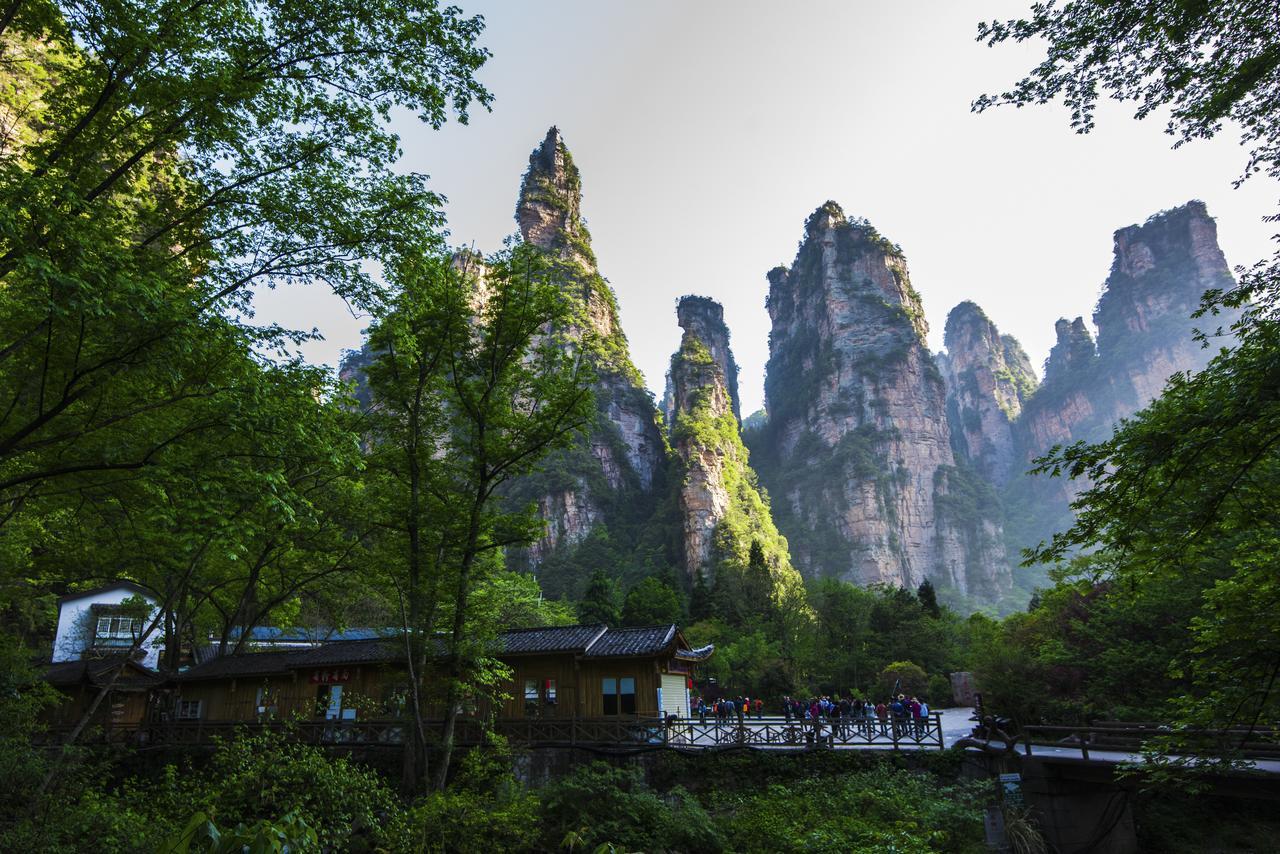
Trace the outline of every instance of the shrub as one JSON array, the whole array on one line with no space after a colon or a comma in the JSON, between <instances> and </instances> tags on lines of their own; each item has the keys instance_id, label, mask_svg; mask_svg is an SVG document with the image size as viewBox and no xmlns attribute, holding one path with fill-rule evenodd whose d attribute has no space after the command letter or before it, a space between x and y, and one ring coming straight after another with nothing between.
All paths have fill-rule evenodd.
<instances>
[{"instance_id":1,"label":"shrub","mask_svg":"<svg viewBox=\"0 0 1280 854\"><path fill-rule=\"evenodd\" d=\"M543 846L549 850L557 850L570 833L577 844L589 851L607 843L625 851L665 852L670 851L720 851L724 845L721 835L701 805L686 791L678 786L661 796L644 784L640 772L633 768L615 768L601 761L580 767L542 791Z\"/></svg>"},{"instance_id":2,"label":"shrub","mask_svg":"<svg viewBox=\"0 0 1280 854\"><path fill-rule=\"evenodd\" d=\"M878 697L887 697L891 694L901 693L909 697L925 694L929 686L927 673L918 665L909 661L898 661L889 664L880 673L877 684Z\"/></svg>"}]
</instances>

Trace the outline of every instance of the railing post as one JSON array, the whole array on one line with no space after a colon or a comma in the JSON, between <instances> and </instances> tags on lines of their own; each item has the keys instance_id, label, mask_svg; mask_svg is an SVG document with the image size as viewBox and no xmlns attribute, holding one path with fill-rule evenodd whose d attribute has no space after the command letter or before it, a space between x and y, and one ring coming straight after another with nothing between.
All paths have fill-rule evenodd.
<instances>
[{"instance_id":1,"label":"railing post","mask_svg":"<svg viewBox=\"0 0 1280 854\"><path fill-rule=\"evenodd\" d=\"M900 719L894 718L891 723L892 739L893 748L895 751L899 750L899 729Z\"/></svg>"}]
</instances>

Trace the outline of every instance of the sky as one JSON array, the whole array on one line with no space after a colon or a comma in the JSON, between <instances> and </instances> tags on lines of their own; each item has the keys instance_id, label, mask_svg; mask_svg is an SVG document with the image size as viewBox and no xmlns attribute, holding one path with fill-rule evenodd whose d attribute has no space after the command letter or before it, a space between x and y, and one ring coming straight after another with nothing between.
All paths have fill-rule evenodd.
<instances>
[{"instance_id":1,"label":"sky","mask_svg":"<svg viewBox=\"0 0 1280 854\"><path fill-rule=\"evenodd\" d=\"M1039 368L1053 343L1056 318L1090 317L1110 267L1113 231L1195 198L1206 201L1229 264L1252 264L1273 251L1264 216L1275 209L1277 186L1262 178L1231 188L1246 159L1234 132L1174 149L1160 117L1134 122L1132 105L1105 104L1093 134L1075 135L1061 105L971 113L969 104L983 92L1005 90L1043 57L1035 45L987 47L974 41L978 20L1018 16L1030 0L831 2L548 0L454 0L488 22L480 42L494 54L477 76L495 94L491 112L475 110L468 126L451 123L438 132L406 115L395 119L404 151L402 169L430 174L432 188L445 196L450 244L492 252L515 230L514 206L529 155L552 124L559 126L582 176L585 215L602 272L616 291L634 362L660 397L669 358L680 342L674 304L684 293L708 296L722 302L738 364L743 414L761 407L769 330L766 272L793 260L807 215L830 198L902 246L930 326L929 347L939 351L948 310L967 298L979 304L1002 331L1016 335ZM367 320L317 286L264 291L255 297L257 319L324 334L302 350L309 361L336 365L344 349L358 347Z\"/></svg>"}]
</instances>

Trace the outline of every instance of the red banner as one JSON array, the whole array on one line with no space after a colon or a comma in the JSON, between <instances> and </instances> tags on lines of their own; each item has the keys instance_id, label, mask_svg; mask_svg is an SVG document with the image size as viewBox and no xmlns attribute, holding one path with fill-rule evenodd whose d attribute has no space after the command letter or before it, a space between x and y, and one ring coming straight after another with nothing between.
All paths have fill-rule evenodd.
<instances>
[{"instance_id":1,"label":"red banner","mask_svg":"<svg viewBox=\"0 0 1280 854\"><path fill-rule=\"evenodd\" d=\"M311 674L310 681L313 684L329 684L344 683L348 681L350 677L350 673L349 668L335 668L330 669L315 671Z\"/></svg>"}]
</instances>

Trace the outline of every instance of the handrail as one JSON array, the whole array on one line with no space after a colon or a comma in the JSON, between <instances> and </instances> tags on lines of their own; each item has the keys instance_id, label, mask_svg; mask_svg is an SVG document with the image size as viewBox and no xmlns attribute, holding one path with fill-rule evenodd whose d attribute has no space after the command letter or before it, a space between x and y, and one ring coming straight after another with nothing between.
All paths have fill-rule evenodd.
<instances>
[{"instance_id":1,"label":"handrail","mask_svg":"<svg viewBox=\"0 0 1280 854\"><path fill-rule=\"evenodd\" d=\"M1031 756L1033 745L1061 748L1079 747L1083 759L1089 759L1089 751L1141 748L1151 738L1174 736L1217 742L1213 744L1187 744L1178 747L1177 753L1195 755L1233 751L1250 758L1280 758L1280 734L1272 727L1249 729L1214 730L1199 728L1182 728L1161 724L1147 724L1123 726L1109 723L1105 725L1029 725L1022 728L1025 755ZM1055 734L1066 737L1054 739Z\"/></svg>"},{"instance_id":2,"label":"handrail","mask_svg":"<svg viewBox=\"0 0 1280 854\"><path fill-rule=\"evenodd\" d=\"M492 722L490 730L524 746L587 745L622 747L671 747L696 750L737 746L756 748L827 748L842 747L944 748L940 713L917 720L794 720L770 718L702 722L696 718L625 717L591 718L503 718ZM203 746L241 731L289 732L297 742L334 747L371 747L403 745L409 722L401 717L357 720L169 721L110 727L99 733L102 740L148 747L179 746ZM485 723L477 719L459 719L454 736L459 744L481 744L485 734ZM59 744L69 727L57 727L44 732L46 744ZM429 738L443 729L443 721L424 722Z\"/></svg>"}]
</instances>

